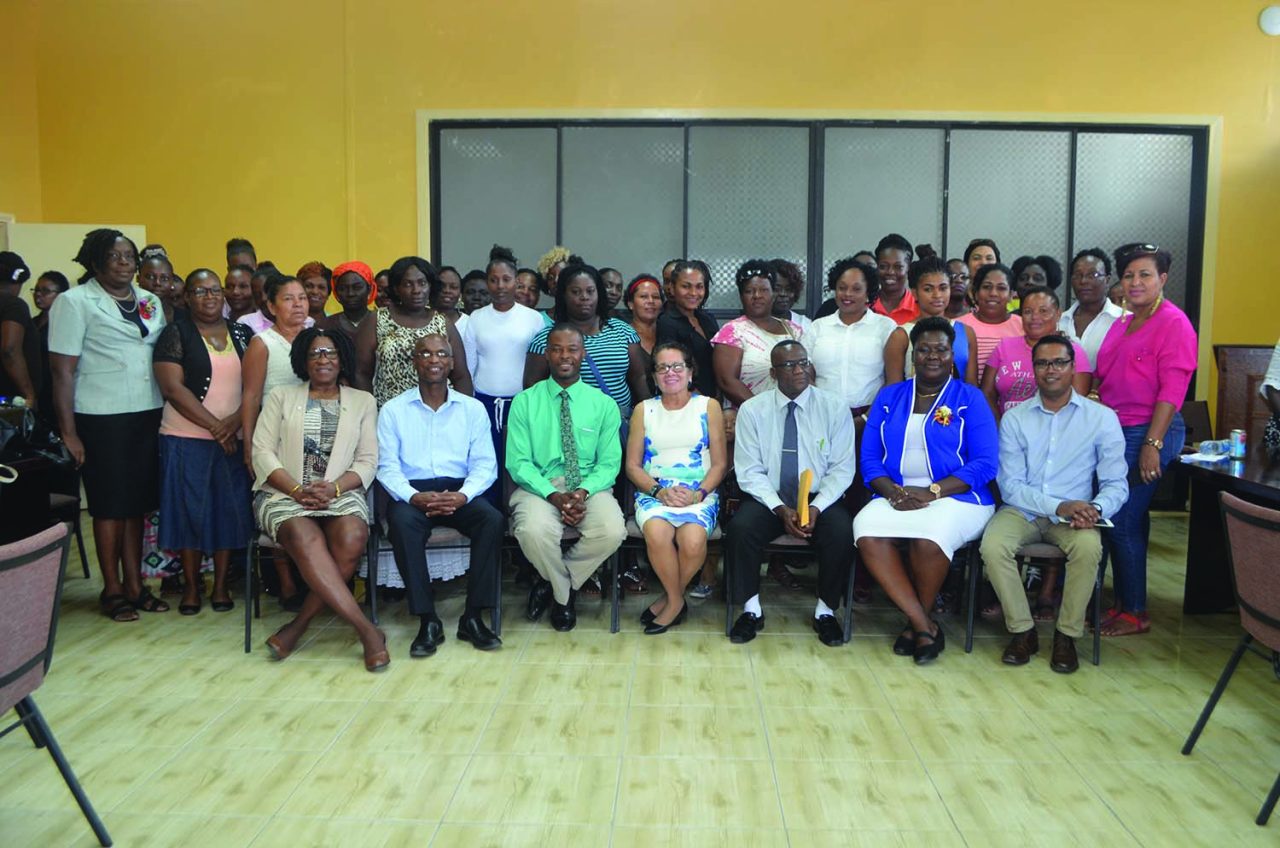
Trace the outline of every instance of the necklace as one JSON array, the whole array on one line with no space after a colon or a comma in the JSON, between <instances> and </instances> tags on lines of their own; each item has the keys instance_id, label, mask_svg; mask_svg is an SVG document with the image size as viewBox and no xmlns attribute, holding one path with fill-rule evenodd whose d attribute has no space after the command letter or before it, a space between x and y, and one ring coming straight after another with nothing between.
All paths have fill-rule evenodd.
<instances>
[{"instance_id":1,"label":"necklace","mask_svg":"<svg viewBox=\"0 0 1280 848\"><path fill-rule=\"evenodd\" d=\"M922 393L917 390L915 395L920 398L929 398L939 396L941 389L937 391L932 393Z\"/></svg>"},{"instance_id":2,"label":"necklace","mask_svg":"<svg viewBox=\"0 0 1280 848\"><path fill-rule=\"evenodd\" d=\"M114 294L99 282L98 283L101 289L117 303L122 312L129 314L137 311L139 304L135 293L131 287L129 293L124 296L118 296ZM132 301L132 308L128 308L123 304Z\"/></svg>"}]
</instances>

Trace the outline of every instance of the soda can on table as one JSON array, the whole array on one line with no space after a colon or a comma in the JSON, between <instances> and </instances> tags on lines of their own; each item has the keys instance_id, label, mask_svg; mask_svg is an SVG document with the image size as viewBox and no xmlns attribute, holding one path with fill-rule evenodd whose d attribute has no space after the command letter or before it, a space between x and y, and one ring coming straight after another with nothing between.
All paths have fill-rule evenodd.
<instances>
[{"instance_id":1,"label":"soda can on table","mask_svg":"<svg viewBox=\"0 0 1280 848\"><path fill-rule=\"evenodd\" d=\"M1234 459L1245 459L1247 450L1246 432L1241 429L1233 429L1229 434L1230 457Z\"/></svg>"}]
</instances>

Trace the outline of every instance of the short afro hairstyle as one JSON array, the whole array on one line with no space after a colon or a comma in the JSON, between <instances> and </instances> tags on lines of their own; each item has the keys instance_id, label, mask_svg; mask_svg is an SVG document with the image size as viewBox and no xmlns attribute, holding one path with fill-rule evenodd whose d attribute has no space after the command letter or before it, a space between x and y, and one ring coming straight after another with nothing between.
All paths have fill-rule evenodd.
<instances>
[{"instance_id":1,"label":"short afro hairstyle","mask_svg":"<svg viewBox=\"0 0 1280 848\"><path fill-rule=\"evenodd\" d=\"M869 305L876 302L880 289L880 278L878 270L875 266L856 260L857 255L838 260L829 270L827 276L827 288L834 292L841 277L850 270L859 270L865 280Z\"/></svg>"},{"instance_id":2,"label":"short afro hairstyle","mask_svg":"<svg viewBox=\"0 0 1280 848\"><path fill-rule=\"evenodd\" d=\"M1045 273L1047 288L1056 289L1062 284L1062 267L1057 260L1047 255L1021 256L1012 265L1013 282L1016 287L1016 282L1026 268L1032 265L1036 265L1042 268Z\"/></svg>"},{"instance_id":3,"label":"short afro hairstyle","mask_svg":"<svg viewBox=\"0 0 1280 848\"><path fill-rule=\"evenodd\" d=\"M929 332L942 332L947 338L950 346L954 346L956 333L951 320L938 316L929 316L915 323L910 332L910 341L914 349L920 336Z\"/></svg>"}]
</instances>

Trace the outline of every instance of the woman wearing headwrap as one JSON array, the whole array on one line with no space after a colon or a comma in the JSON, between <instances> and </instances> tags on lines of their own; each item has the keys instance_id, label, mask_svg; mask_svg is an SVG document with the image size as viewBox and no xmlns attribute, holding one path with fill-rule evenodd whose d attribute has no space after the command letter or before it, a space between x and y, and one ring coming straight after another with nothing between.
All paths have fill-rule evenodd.
<instances>
[{"instance_id":1,"label":"woman wearing headwrap","mask_svg":"<svg viewBox=\"0 0 1280 848\"><path fill-rule=\"evenodd\" d=\"M377 288L371 268L363 262L353 261L339 264L332 272L332 294L343 310L316 324L340 332L353 342L361 323L370 315L377 296Z\"/></svg>"}]
</instances>

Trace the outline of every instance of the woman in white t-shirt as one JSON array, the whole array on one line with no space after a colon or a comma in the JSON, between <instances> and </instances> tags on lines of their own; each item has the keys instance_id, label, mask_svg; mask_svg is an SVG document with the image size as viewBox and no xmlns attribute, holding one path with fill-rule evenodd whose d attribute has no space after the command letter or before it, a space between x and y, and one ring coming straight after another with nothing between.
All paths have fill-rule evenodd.
<instances>
[{"instance_id":1,"label":"woman in white t-shirt","mask_svg":"<svg viewBox=\"0 0 1280 848\"><path fill-rule=\"evenodd\" d=\"M486 495L496 503L501 493L501 471L505 466L505 423L507 407L516 394L523 390L522 382L527 351L532 338L546 325L541 313L515 302L515 280L519 263L509 249L494 245L486 271L490 304L472 312L462 334L463 345L467 352L476 399L483 403L489 415L500 477Z\"/></svg>"}]
</instances>

